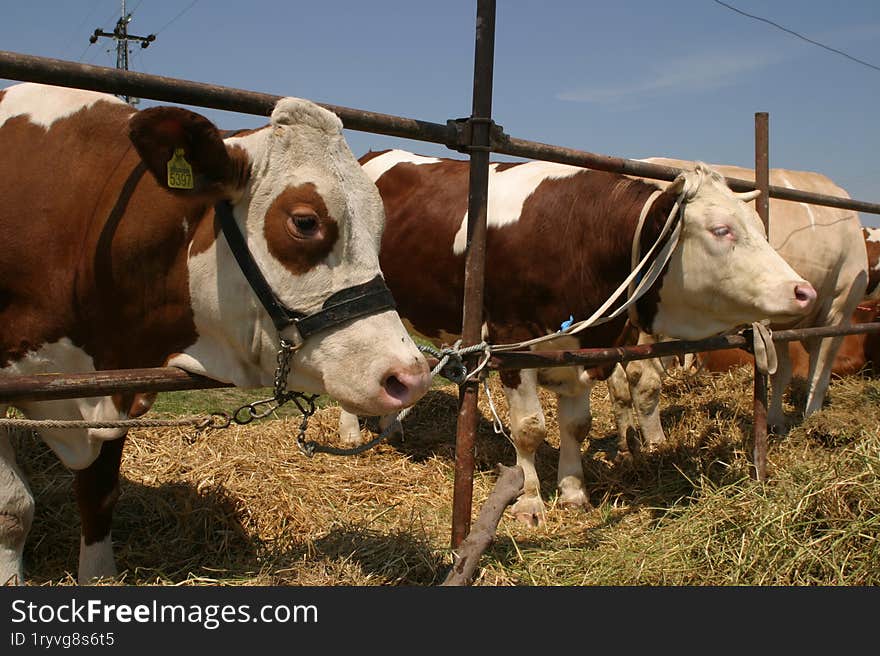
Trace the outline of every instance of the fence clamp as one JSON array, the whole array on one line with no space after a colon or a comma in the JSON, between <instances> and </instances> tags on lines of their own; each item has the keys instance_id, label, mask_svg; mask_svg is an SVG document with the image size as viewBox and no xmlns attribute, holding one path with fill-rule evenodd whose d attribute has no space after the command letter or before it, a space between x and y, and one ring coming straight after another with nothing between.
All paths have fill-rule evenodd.
<instances>
[{"instance_id":1,"label":"fence clamp","mask_svg":"<svg viewBox=\"0 0 880 656\"><path fill-rule=\"evenodd\" d=\"M503 127L495 123L491 118L483 117L469 117L447 120L448 136L446 143L447 147L465 153L476 151L490 152L509 141L509 135L503 132Z\"/></svg>"}]
</instances>

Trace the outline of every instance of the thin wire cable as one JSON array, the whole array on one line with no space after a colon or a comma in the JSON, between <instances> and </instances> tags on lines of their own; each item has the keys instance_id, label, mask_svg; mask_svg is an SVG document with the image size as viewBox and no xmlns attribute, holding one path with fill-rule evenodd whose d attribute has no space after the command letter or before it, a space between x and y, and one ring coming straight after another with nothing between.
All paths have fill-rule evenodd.
<instances>
[{"instance_id":1,"label":"thin wire cable","mask_svg":"<svg viewBox=\"0 0 880 656\"><path fill-rule=\"evenodd\" d=\"M117 10L115 10L114 13L109 16L103 21L98 25L101 30L105 25L110 24L115 26L115 22L111 23L113 19L117 18ZM83 58L86 54L91 46L95 45L90 42L84 49L80 55L77 61L81 62ZM85 62L89 64L93 63L97 56L93 53L89 61ZM106 51L109 53L110 51Z\"/></svg>"},{"instance_id":2,"label":"thin wire cable","mask_svg":"<svg viewBox=\"0 0 880 656\"><path fill-rule=\"evenodd\" d=\"M94 0L94 2L91 9L77 26L71 36L66 43L63 49L64 52L67 52L77 39L78 36L94 13L98 8L98 0Z\"/></svg>"},{"instance_id":3,"label":"thin wire cable","mask_svg":"<svg viewBox=\"0 0 880 656\"><path fill-rule=\"evenodd\" d=\"M198 2L198 0L192 0L192 2L162 27L154 33L156 35L168 28L168 27L182 16Z\"/></svg>"},{"instance_id":4,"label":"thin wire cable","mask_svg":"<svg viewBox=\"0 0 880 656\"><path fill-rule=\"evenodd\" d=\"M826 45L814 40L765 18L750 14L720 0L713 0L714 2L735 12L742 15L768 24L807 42L847 58L855 62L876 70L880 71L880 66L875 65L857 58L842 51Z\"/></svg>"}]
</instances>

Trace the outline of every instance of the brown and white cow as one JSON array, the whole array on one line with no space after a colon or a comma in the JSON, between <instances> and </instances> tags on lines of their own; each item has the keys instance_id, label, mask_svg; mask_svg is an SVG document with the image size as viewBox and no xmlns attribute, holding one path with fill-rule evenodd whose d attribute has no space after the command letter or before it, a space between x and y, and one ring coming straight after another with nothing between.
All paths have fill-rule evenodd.
<instances>
[{"instance_id":1,"label":"brown and white cow","mask_svg":"<svg viewBox=\"0 0 880 656\"><path fill-rule=\"evenodd\" d=\"M858 216L854 211L780 200L770 198L770 242L785 260L817 290L818 298L812 310L794 322L774 322L771 328L780 329L849 325L861 301L871 299L880 281L880 271L876 270L879 249L873 248L877 233L862 228ZM822 407L838 351L846 344L844 355L850 355L867 341L865 336L840 337L804 340L803 347L778 348L778 369L771 379L771 395L767 424L783 432L786 426L783 410L783 395L795 373L807 379L808 387L804 416L808 416ZM659 420L659 402L662 367L656 360L627 364L626 373L636 370L627 383L623 367L617 366L609 381L609 389L618 418L618 431L633 434L636 425L641 425L643 440L650 445L662 442L664 438ZM828 195L848 198L848 193L822 174L773 168L770 172L770 184ZM704 361L712 369L721 368L721 360L752 361L746 354L713 352L705 355ZM730 178L754 179L754 170L714 163L711 167ZM677 167L693 166L693 162L666 158L651 158L644 161ZM852 360L845 363L841 359L839 370L851 369L856 363ZM633 414L626 419L630 403ZM667 183L653 182L661 189ZM873 262L869 272L868 262L873 256Z\"/></svg>"},{"instance_id":2,"label":"brown and white cow","mask_svg":"<svg viewBox=\"0 0 880 656\"><path fill-rule=\"evenodd\" d=\"M631 255L637 220L656 187L620 175L537 161L525 163L497 163L490 166L484 315L487 341L498 345L555 333L568 318L585 319L604 302L631 272ZM720 175L701 165L682 175L650 204L641 234L641 252L649 251L682 192L686 194L682 205L680 238L661 277L635 305L638 325L646 331L687 338L702 338L766 318L790 322L810 310L816 295L812 287L769 247L758 215L725 185ZM461 327L467 211L468 162L427 157L396 150L364 155L360 162L377 185L386 209L386 225L379 260L401 314L414 331L436 341L451 341ZM557 393L560 442L558 481L561 504L588 507L579 445L590 431L590 379L581 368L555 368L501 372L518 461L525 471L524 493L512 509L519 519L534 525L545 514L533 457L546 434L544 416L536 393L539 384ZM549 349L612 345L621 338L627 315L539 346ZM357 439L357 418L342 413L340 434Z\"/></svg>"},{"instance_id":3,"label":"brown and white cow","mask_svg":"<svg viewBox=\"0 0 880 656\"><path fill-rule=\"evenodd\" d=\"M110 95L24 83L0 91L0 230L4 236L0 257L0 375L75 372L170 365L243 387L272 385L280 337L296 342L295 327L278 331L234 259L214 205L224 206L279 303L302 313L314 313L333 294L379 276L378 250L384 219L380 196L347 146L338 117L308 101L289 97L277 102L269 125L223 141L216 127L201 115L174 106L137 111ZM309 337L294 354L287 384L293 390L330 394L351 412L392 413L415 402L431 384L427 365L393 309L384 309ZM41 436L74 475L82 525L78 580L115 574L110 528L125 429L54 429L41 430ZM5 433L0 434L0 583L22 576L21 551L30 526L34 504ZM137 415L149 408L151 396L124 394L118 396L22 403L18 407L31 419L113 420ZM174 178L168 166L177 159Z\"/></svg>"},{"instance_id":4,"label":"brown and white cow","mask_svg":"<svg viewBox=\"0 0 880 656\"><path fill-rule=\"evenodd\" d=\"M863 227L862 232L865 243L868 266L868 281L865 296L868 301L880 300L880 228L868 227Z\"/></svg>"}]
</instances>

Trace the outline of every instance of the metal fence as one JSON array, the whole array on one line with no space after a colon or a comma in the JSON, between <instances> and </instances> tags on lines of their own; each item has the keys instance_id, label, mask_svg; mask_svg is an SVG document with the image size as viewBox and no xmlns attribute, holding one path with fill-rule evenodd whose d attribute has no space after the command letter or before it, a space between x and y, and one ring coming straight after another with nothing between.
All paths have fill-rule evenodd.
<instances>
[{"instance_id":1,"label":"metal fence","mask_svg":"<svg viewBox=\"0 0 880 656\"><path fill-rule=\"evenodd\" d=\"M336 113L348 129L441 144L470 156L470 178L462 338L463 347L480 343L487 223L488 168L490 152L549 161L660 180L673 180L681 169L509 137L491 120L495 27L495 0L477 0L472 114L469 118L449 120L444 124L326 104L320 105ZM45 83L264 116L268 116L281 96L129 71L0 51L0 78ZM230 386L171 367L11 377L0 378L0 403L71 398L128 392L163 391ZM747 339L739 334L694 341L673 341L641 346L563 351L493 353L488 365L491 370L601 364L692 352L747 347ZM457 547L468 533L472 512L474 445L478 416L479 381L471 380L461 386L456 440L452 532L452 547ZM734 191L763 190L758 209L766 225L769 197L871 213L880 214L880 204L801 191L769 185L767 115L756 113L756 180L726 179ZM755 371L754 476L762 481L766 474L766 377ZM880 332L880 322L840 328L830 327L774 332L774 342L787 342L805 338ZM466 359L466 365L475 366L477 354Z\"/></svg>"}]
</instances>

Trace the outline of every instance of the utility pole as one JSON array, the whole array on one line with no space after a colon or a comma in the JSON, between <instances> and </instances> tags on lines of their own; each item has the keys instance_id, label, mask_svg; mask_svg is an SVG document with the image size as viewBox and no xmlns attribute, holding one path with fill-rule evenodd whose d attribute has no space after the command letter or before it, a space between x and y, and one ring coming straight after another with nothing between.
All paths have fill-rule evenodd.
<instances>
[{"instance_id":1,"label":"utility pole","mask_svg":"<svg viewBox=\"0 0 880 656\"><path fill-rule=\"evenodd\" d=\"M141 48L147 48L156 38L155 33L144 36L130 35L127 28L132 18L131 14L126 14L125 0L121 0L121 15L117 22L113 32L103 31L99 26L89 38L90 43L95 44L100 36L116 40L117 56L116 69L129 70L129 57L128 41L140 42ZM140 99L124 95L119 95L125 102L135 106Z\"/></svg>"}]
</instances>

